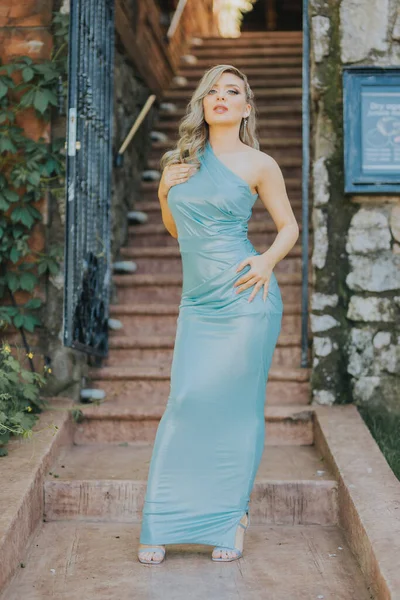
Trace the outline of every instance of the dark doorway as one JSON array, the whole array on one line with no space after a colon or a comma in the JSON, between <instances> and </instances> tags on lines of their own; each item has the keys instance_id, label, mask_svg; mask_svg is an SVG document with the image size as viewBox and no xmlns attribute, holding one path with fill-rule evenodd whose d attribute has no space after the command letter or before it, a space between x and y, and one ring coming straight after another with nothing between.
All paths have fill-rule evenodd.
<instances>
[{"instance_id":1,"label":"dark doorway","mask_svg":"<svg viewBox=\"0 0 400 600\"><path fill-rule=\"evenodd\" d=\"M302 30L302 0L256 0L253 9L244 15L241 31L257 31L266 30L289 31Z\"/></svg>"}]
</instances>

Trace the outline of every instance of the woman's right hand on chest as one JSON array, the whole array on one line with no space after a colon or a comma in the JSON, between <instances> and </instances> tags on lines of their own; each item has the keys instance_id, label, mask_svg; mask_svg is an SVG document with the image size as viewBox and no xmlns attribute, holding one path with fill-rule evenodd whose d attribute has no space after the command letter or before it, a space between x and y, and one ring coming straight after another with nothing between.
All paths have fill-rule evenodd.
<instances>
[{"instance_id":1,"label":"woman's right hand on chest","mask_svg":"<svg viewBox=\"0 0 400 600\"><path fill-rule=\"evenodd\" d=\"M163 171L162 176L160 180L159 189L160 193L165 196L168 194L170 188L175 185L186 182L198 169L195 165L184 163L179 163L166 166Z\"/></svg>"}]
</instances>

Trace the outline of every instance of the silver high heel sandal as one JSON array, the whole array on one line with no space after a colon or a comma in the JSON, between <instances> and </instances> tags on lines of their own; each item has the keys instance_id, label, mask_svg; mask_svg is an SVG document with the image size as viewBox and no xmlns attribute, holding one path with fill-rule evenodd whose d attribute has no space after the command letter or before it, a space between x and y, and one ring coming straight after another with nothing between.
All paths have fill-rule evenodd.
<instances>
[{"instance_id":1,"label":"silver high heel sandal","mask_svg":"<svg viewBox=\"0 0 400 600\"><path fill-rule=\"evenodd\" d=\"M233 551L236 553L234 556L225 558L221 557L213 557L212 555L212 560L218 562L228 562L236 560L243 556L243 551L236 547L232 548L218 546L214 548L213 552L220 550L224 550ZM243 516L238 525L243 529L236 532L235 543L237 543L237 538L239 537L238 543L243 547L244 539L244 534L250 524L250 516L248 511L246 511L247 519L247 523L245 526L242 522Z\"/></svg>"},{"instance_id":2,"label":"silver high heel sandal","mask_svg":"<svg viewBox=\"0 0 400 600\"><path fill-rule=\"evenodd\" d=\"M138 552L138 559L141 563L146 564L155 565L159 564L164 561L165 555L165 549L160 546L154 546L152 547L150 546L145 548L141 548ZM141 558L141 554L147 553L148 552L156 552L164 554L160 560L156 560L152 559L148 560Z\"/></svg>"}]
</instances>

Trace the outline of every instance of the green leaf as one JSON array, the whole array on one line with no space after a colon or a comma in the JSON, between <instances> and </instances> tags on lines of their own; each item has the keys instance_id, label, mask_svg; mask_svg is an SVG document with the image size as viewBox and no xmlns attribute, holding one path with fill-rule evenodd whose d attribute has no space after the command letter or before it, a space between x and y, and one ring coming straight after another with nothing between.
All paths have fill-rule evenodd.
<instances>
[{"instance_id":1,"label":"green leaf","mask_svg":"<svg viewBox=\"0 0 400 600\"><path fill-rule=\"evenodd\" d=\"M11 261L15 264L18 260L20 258L21 254L17 248L15 247L17 246L13 246L10 252L10 256L9 257Z\"/></svg>"},{"instance_id":2,"label":"green leaf","mask_svg":"<svg viewBox=\"0 0 400 600\"><path fill-rule=\"evenodd\" d=\"M49 101L46 94L41 90L36 90L33 103L35 108L41 113L43 114L46 110L48 106Z\"/></svg>"},{"instance_id":3,"label":"green leaf","mask_svg":"<svg viewBox=\"0 0 400 600\"><path fill-rule=\"evenodd\" d=\"M3 194L9 202L16 202L19 200L19 196L15 191L8 189L4 189L3 192Z\"/></svg>"},{"instance_id":4,"label":"green leaf","mask_svg":"<svg viewBox=\"0 0 400 600\"><path fill-rule=\"evenodd\" d=\"M31 183L36 186L40 183L40 173L37 171L33 171L27 176L27 180Z\"/></svg>"},{"instance_id":5,"label":"green leaf","mask_svg":"<svg viewBox=\"0 0 400 600\"><path fill-rule=\"evenodd\" d=\"M30 88L28 92L27 92L21 97L20 102L21 106L27 107L32 105L35 97L35 90Z\"/></svg>"},{"instance_id":6,"label":"green leaf","mask_svg":"<svg viewBox=\"0 0 400 600\"><path fill-rule=\"evenodd\" d=\"M29 228L31 227L34 222L34 220L30 213L30 212L26 207L22 207L20 206L15 208L11 214L11 221L16 223L17 222L21 222Z\"/></svg>"},{"instance_id":7,"label":"green leaf","mask_svg":"<svg viewBox=\"0 0 400 600\"><path fill-rule=\"evenodd\" d=\"M25 67L22 71L22 76L24 81L27 82L31 80L34 76L34 74L35 74L33 69L29 67Z\"/></svg>"},{"instance_id":8,"label":"green leaf","mask_svg":"<svg viewBox=\"0 0 400 600\"><path fill-rule=\"evenodd\" d=\"M38 281L36 276L32 273L26 272L21 275L20 280L20 287L22 290L31 291L33 290L37 282Z\"/></svg>"},{"instance_id":9,"label":"green leaf","mask_svg":"<svg viewBox=\"0 0 400 600\"><path fill-rule=\"evenodd\" d=\"M13 322L15 326L15 327L19 328L22 327L23 321L23 316L22 314L18 314L15 318L14 316Z\"/></svg>"},{"instance_id":10,"label":"green leaf","mask_svg":"<svg viewBox=\"0 0 400 600\"><path fill-rule=\"evenodd\" d=\"M0 193L0 210L7 211L10 205L6 200L3 195L3 194Z\"/></svg>"},{"instance_id":11,"label":"green leaf","mask_svg":"<svg viewBox=\"0 0 400 600\"><path fill-rule=\"evenodd\" d=\"M18 289L19 283L19 278L17 273L10 271L8 271L5 276L5 279L8 286L11 291L14 292Z\"/></svg>"},{"instance_id":12,"label":"green leaf","mask_svg":"<svg viewBox=\"0 0 400 600\"><path fill-rule=\"evenodd\" d=\"M2 136L0 139L0 153L3 152L7 152L7 151L14 154L17 152L17 148L13 143L8 137Z\"/></svg>"},{"instance_id":13,"label":"green leaf","mask_svg":"<svg viewBox=\"0 0 400 600\"><path fill-rule=\"evenodd\" d=\"M8 87L0 78L0 98L4 97L7 93L9 88Z\"/></svg>"},{"instance_id":14,"label":"green leaf","mask_svg":"<svg viewBox=\"0 0 400 600\"><path fill-rule=\"evenodd\" d=\"M26 384L24 387L23 392L24 397L28 400L32 401L32 402L36 401L38 395L38 391L35 385Z\"/></svg>"},{"instance_id":15,"label":"green leaf","mask_svg":"<svg viewBox=\"0 0 400 600\"><path fill-rule=\"evenodd\" d=\"M42 306L42 300L39 298L31 298L25 303L24 308L29 309L36 309Z\"/></svg>"},{"instance_id":16,"label":"green leaf","mask_svg":"<svg viewBox=\"0 0 400 600\"><path fill-rule=\"evenodd\" d=\"M24 315L23 323L23 327L29 332L33 332L35 327L36 326L40 325L40 322L35 316L31 315Z\"/></svg>"}]
</instances>

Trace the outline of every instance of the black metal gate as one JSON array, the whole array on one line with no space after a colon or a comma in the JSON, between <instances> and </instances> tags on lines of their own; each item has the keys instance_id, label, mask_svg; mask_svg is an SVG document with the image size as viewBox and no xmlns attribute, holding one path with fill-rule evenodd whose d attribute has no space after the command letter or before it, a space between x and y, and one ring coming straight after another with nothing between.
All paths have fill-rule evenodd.
<instances>
[{"instance_id":1,"label":"black metal gate","mask_svg":"<svg viewBox=\"0 0 400 600\"><path fill-rule=\"evenodd\" d=\"M113 90L114 38L114 0L71 0L69 46L68 117L67 141L66 184L67 205L66 210L64 311L64 321L63 336L65 345L100 357L108 355L108 335L109 295L111 279L110 248L110 220L112 153Z\"/></svg>"}]
</instances>

